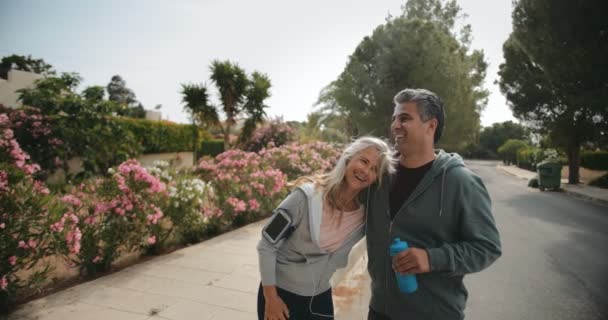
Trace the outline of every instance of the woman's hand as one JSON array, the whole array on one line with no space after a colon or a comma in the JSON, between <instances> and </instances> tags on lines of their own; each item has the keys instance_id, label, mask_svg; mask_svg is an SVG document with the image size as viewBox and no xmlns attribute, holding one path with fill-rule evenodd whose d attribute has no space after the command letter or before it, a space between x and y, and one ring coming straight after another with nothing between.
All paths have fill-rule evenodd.
<instances>
[{"instance_id":1,"label":"woman's hand","mask_svg":"<svg viewBox=\"0 0 608 320\"><path fill-rule=\"evenodd\" d=\"M283 301L278 295L275 286L265 286L263 287L265 302L265 320L285 320L289 319L289 310L287 306Z\"/></svg>"}]
</instances>

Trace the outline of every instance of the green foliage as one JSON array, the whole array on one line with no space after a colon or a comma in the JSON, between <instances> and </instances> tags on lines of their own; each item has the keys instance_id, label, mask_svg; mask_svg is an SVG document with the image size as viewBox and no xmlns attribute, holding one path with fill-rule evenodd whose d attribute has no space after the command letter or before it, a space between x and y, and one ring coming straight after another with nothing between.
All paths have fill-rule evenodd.
<instances>
[{"instance_id":1,"label":"green foliage","mask_svg":"<svg viewBox=\"0 0 608 320\"><path fill-rule=\"evenodd\" d=\"M64 73L59 77L51 77L43 79L37 81L35 87L20 90L20 98L24 104L34 106L40 109L43 115L53 117L53 130L65 144L66 151L63 155L65 160L75 156L82 156L85 170L84 176L94 174L104 174L107 169L141 153L141 147L133 134L126 129L124 125L111 116L120 109L120 105L112 101L102 100L98 88L87 88L81 95L74 92L81 80L80 75L73 73Z\"/></svg>"},{"instance_id":2,"label":"green foliage","mask_svg":"<svg viewBox=\"0 0 608 320\"><path fill-rule=\"evenodd\" d=\"M7 79L7 75L9 70L14 69L24 71L31 72L39 74L46 76L50 76L55 74L55 72L50 64L48 64L42 59L35 59L30 56L32 55L25 56L13 54L13 55L3 57L0 62L0 78Z\"/></svg>"},{"instance_id":3,"label":"green foliage","mask_svg":"<svg viewBox=\"0 0 608 320\"><path fill-rule=\"evenodd\" d=\"M497 153L491 151L487 148L484 147L479 144L471 143L465 147L461 154L464 157L468 159L497 159L498 157Z\"/></svg>"},{"instance_id":4,"label":"green foliage","mask_svg":"<svg viewBox=\"0 0 608 320\"><path fill-rule=\"evenodd\" d=\"M198 158L205 156L215 157L216 156L224 152L224 141L221 139L208 139L210 140L205 140L201 143L201 147L199 153Z\"/></svg>"},{"instance_id":5,"label":"green foliage","mask_svg":"<svg viewBox=\"0 0 608 320\"><path fill-rule=\"evenodd\" d=\"M191 125L176 124L162 121L155 121L142 119L120 118L114 118L114 121L121 124L127 131L131 132L136 139L142 146L142 153L146 154L151 153L162 153L181 152L193 150L192 130L193 126ZM205 133L199 129L198 137L204 137ZM116 135L114 139L120 139L120 136Z\"/></svg>"},{"instance_id":6,"label":"green foliage","mask_svg":"<svg viewBox=\"0 0 608 320\"><path fill-rule=\"evenodd\" d=\"M507 121L502 123L494 123L492 126L483 128L479 137L479 144L483 147L494 153L497 153L499 147L505 143L505 142L510 139L529 140L529 133L527 129L521 125L511 121Z\"/></svg>"},{"instance_id":7,"label":"green foliage","mask_svg":"<svg viewBox=\"0 0 608 320\"><path fill-rule=\"evenodd\" d=\"M588 169L595 170L608 170L608 151L583 151L581 155L581 166Z\"/></svg>"},{"instance_id":8,"label":"green foliage","mask_svg":"<svg viewBox=\"0 0 608 320\"><path fill-rule=\"evenodd\" d=\"M444 102L448 119L442 140L439 146L453 150L462 150L468 144L474 141L479 131L479 115L486 102L487 92L482 86L487 64L481 51L469 50L467 37L470 33L470 28L464 28L462 40L456 39L452 31L460 10L455 1L448 1L444 4L438 0L411 0L406 3L402 16L388 18L386 23L376 28L371 36L364 38L349 58L347 65L341 75L321 92L318 103L323 109L344 118L345 126L337 128L349 136L370 134L387 137L394 107L393 98L396 93L407 87L418 87L428 89L438 94Z\"/></svg>"},{"instance_id":9,"label":"green foliage","mask_svg":"<svg viewBox=\"0 0 608 320\"><path fill-rule=\"evenodd\" d=\"M514 3L513 20L513 32L503 46L505 62L500 65L500 89L505 94L515 116L531 124L538 132L550 134L553 142L566 150L570 166L569 183L578 183L579 150L582 143L599 139L608 132L608 109L606 105L608 98L606 71L608 67L608 42L607 36L608 22L602 14L608 10L608 1L570 1L556 2L548 0L519 0Z\"/></svg>"},{"instance_id":10,"label":"green foliage","mask_svg":"<svg viewBox=\"0 0 608 320\"><path fill-rule=\"evenodd\" d=\"M350 127L347 117L331 112L315 111L307 115L307 121L302 125L298 129L299 140L303 142L321 141L337 143L347 143L350 138L344 130L344 128Z\"/></svg>"},{"instance_id":11,"label":"green foliage","mask_svg":"<svg viewBox=\"0 0 608 320\"><path fill-rule=\"evenodd\" d=\"M512 139L508 139L503 145L498 148L498 154L502 157L504 164L511 164L516 163L517 159L517 154L519 150L525 148L529 147L526 141L522 140Z\"/></svg>"}]
</instances>

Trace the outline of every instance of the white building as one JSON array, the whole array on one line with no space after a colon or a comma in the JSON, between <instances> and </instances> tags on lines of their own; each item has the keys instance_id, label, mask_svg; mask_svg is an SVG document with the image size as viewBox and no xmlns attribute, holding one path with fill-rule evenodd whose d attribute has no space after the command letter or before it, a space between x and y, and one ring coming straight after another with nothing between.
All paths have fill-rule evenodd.
<instances>
[{"instance_id":1,"label":"white building","mask_svg":"<svg viewBox=\"0 0 608 320\"><path fill-rule=\"evenodd\" d=\"M18 70L9 70L8 73L7 79L0 78L0 104L2 104L9 107L16 108L22 107L22 105L18 100L19 95L16 91L25 88L33 88L36 80L44 78L44 76L35 73Z\"/></svg>"},{"instance_id":2,"label":"white building","mask_svg":"<svg viewBox=\"0 0 608 320\"><path fill-rule=\"evenodd\" d=\"M158 111L148 110L146 108L145 113L145 119L147 120L160 121L162 116L161 112Z\"/></svg>"}]
</instances>

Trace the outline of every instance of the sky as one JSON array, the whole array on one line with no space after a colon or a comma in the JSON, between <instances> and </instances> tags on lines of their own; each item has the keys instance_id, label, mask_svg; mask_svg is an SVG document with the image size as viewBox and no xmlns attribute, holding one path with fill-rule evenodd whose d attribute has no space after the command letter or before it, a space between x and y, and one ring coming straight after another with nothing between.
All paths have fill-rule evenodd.
<instances>
[{"instance_id":1,"label":"sky","mask_svg":"<svg viewBox=\"0 0 608 320\"><path fill-rule=\"evenodd\" d=\"M184 111L180 93L181 83L209 83L209 65L214 59L236 61L248 74L256 70L267 74L272 81L271 96L266 102L270 107L266 113L271 117L281 116L286 120L305 121L307 114L313 111L321 89L339 76L356 46L390 15L398 15L405 0L314 0L302 1L268 0L148 0L1 0L0 5L0 57L12 54L28 55L43 59L60 72L78 72L84 79L81 88L92 85L106 86L113 75L119 74L148 110L161 103L162 118L185 124L190 119ZM511 0L491 1L459 0L462 11L468 15L465 22L472 25L473 33L472 49L483 49L489 64L485 86L490 92L489 103L480 118L483 126L514 119L495 82L499 65L502 61L502 45L511 31Z\"/></svg>"}]
</instances>

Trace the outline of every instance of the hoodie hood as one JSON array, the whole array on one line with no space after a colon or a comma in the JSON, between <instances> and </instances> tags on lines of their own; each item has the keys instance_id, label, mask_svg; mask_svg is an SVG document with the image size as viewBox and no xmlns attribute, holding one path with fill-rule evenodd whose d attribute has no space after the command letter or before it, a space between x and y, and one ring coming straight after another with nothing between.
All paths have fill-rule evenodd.
<instances>
[{"instance_id":1,"label":"hoodie hood","mask_svg":"<svg viewBox=\"0 0 608 320\"><path fill-rule=\"evenodd\" d=\"M447 153L442 150L437 150L435 162L431 169L432 176L435 178L441 175L440 204L439 216L441 216L443 212L443 199L445 191L445 181L446 173L451 169L457 167L465 167L464 162L460 155L453 153Z\"/></svg>"},{"instance_id":2,"label":"hoodie hood","mask_svg":"<svg viewBox=\"0 0 608 320\"><path fill-rule=\"evenodd\" d=\"M322 216L322 192L316 189L313 183L306 183L298 187L298 188L303 191L307 199L308 207L310 208L308 217L309 219L309 225L311 237L313 241L316 245L320 247L319 241L320 237L320 227Z\"/></svg>"}]
</instances>

